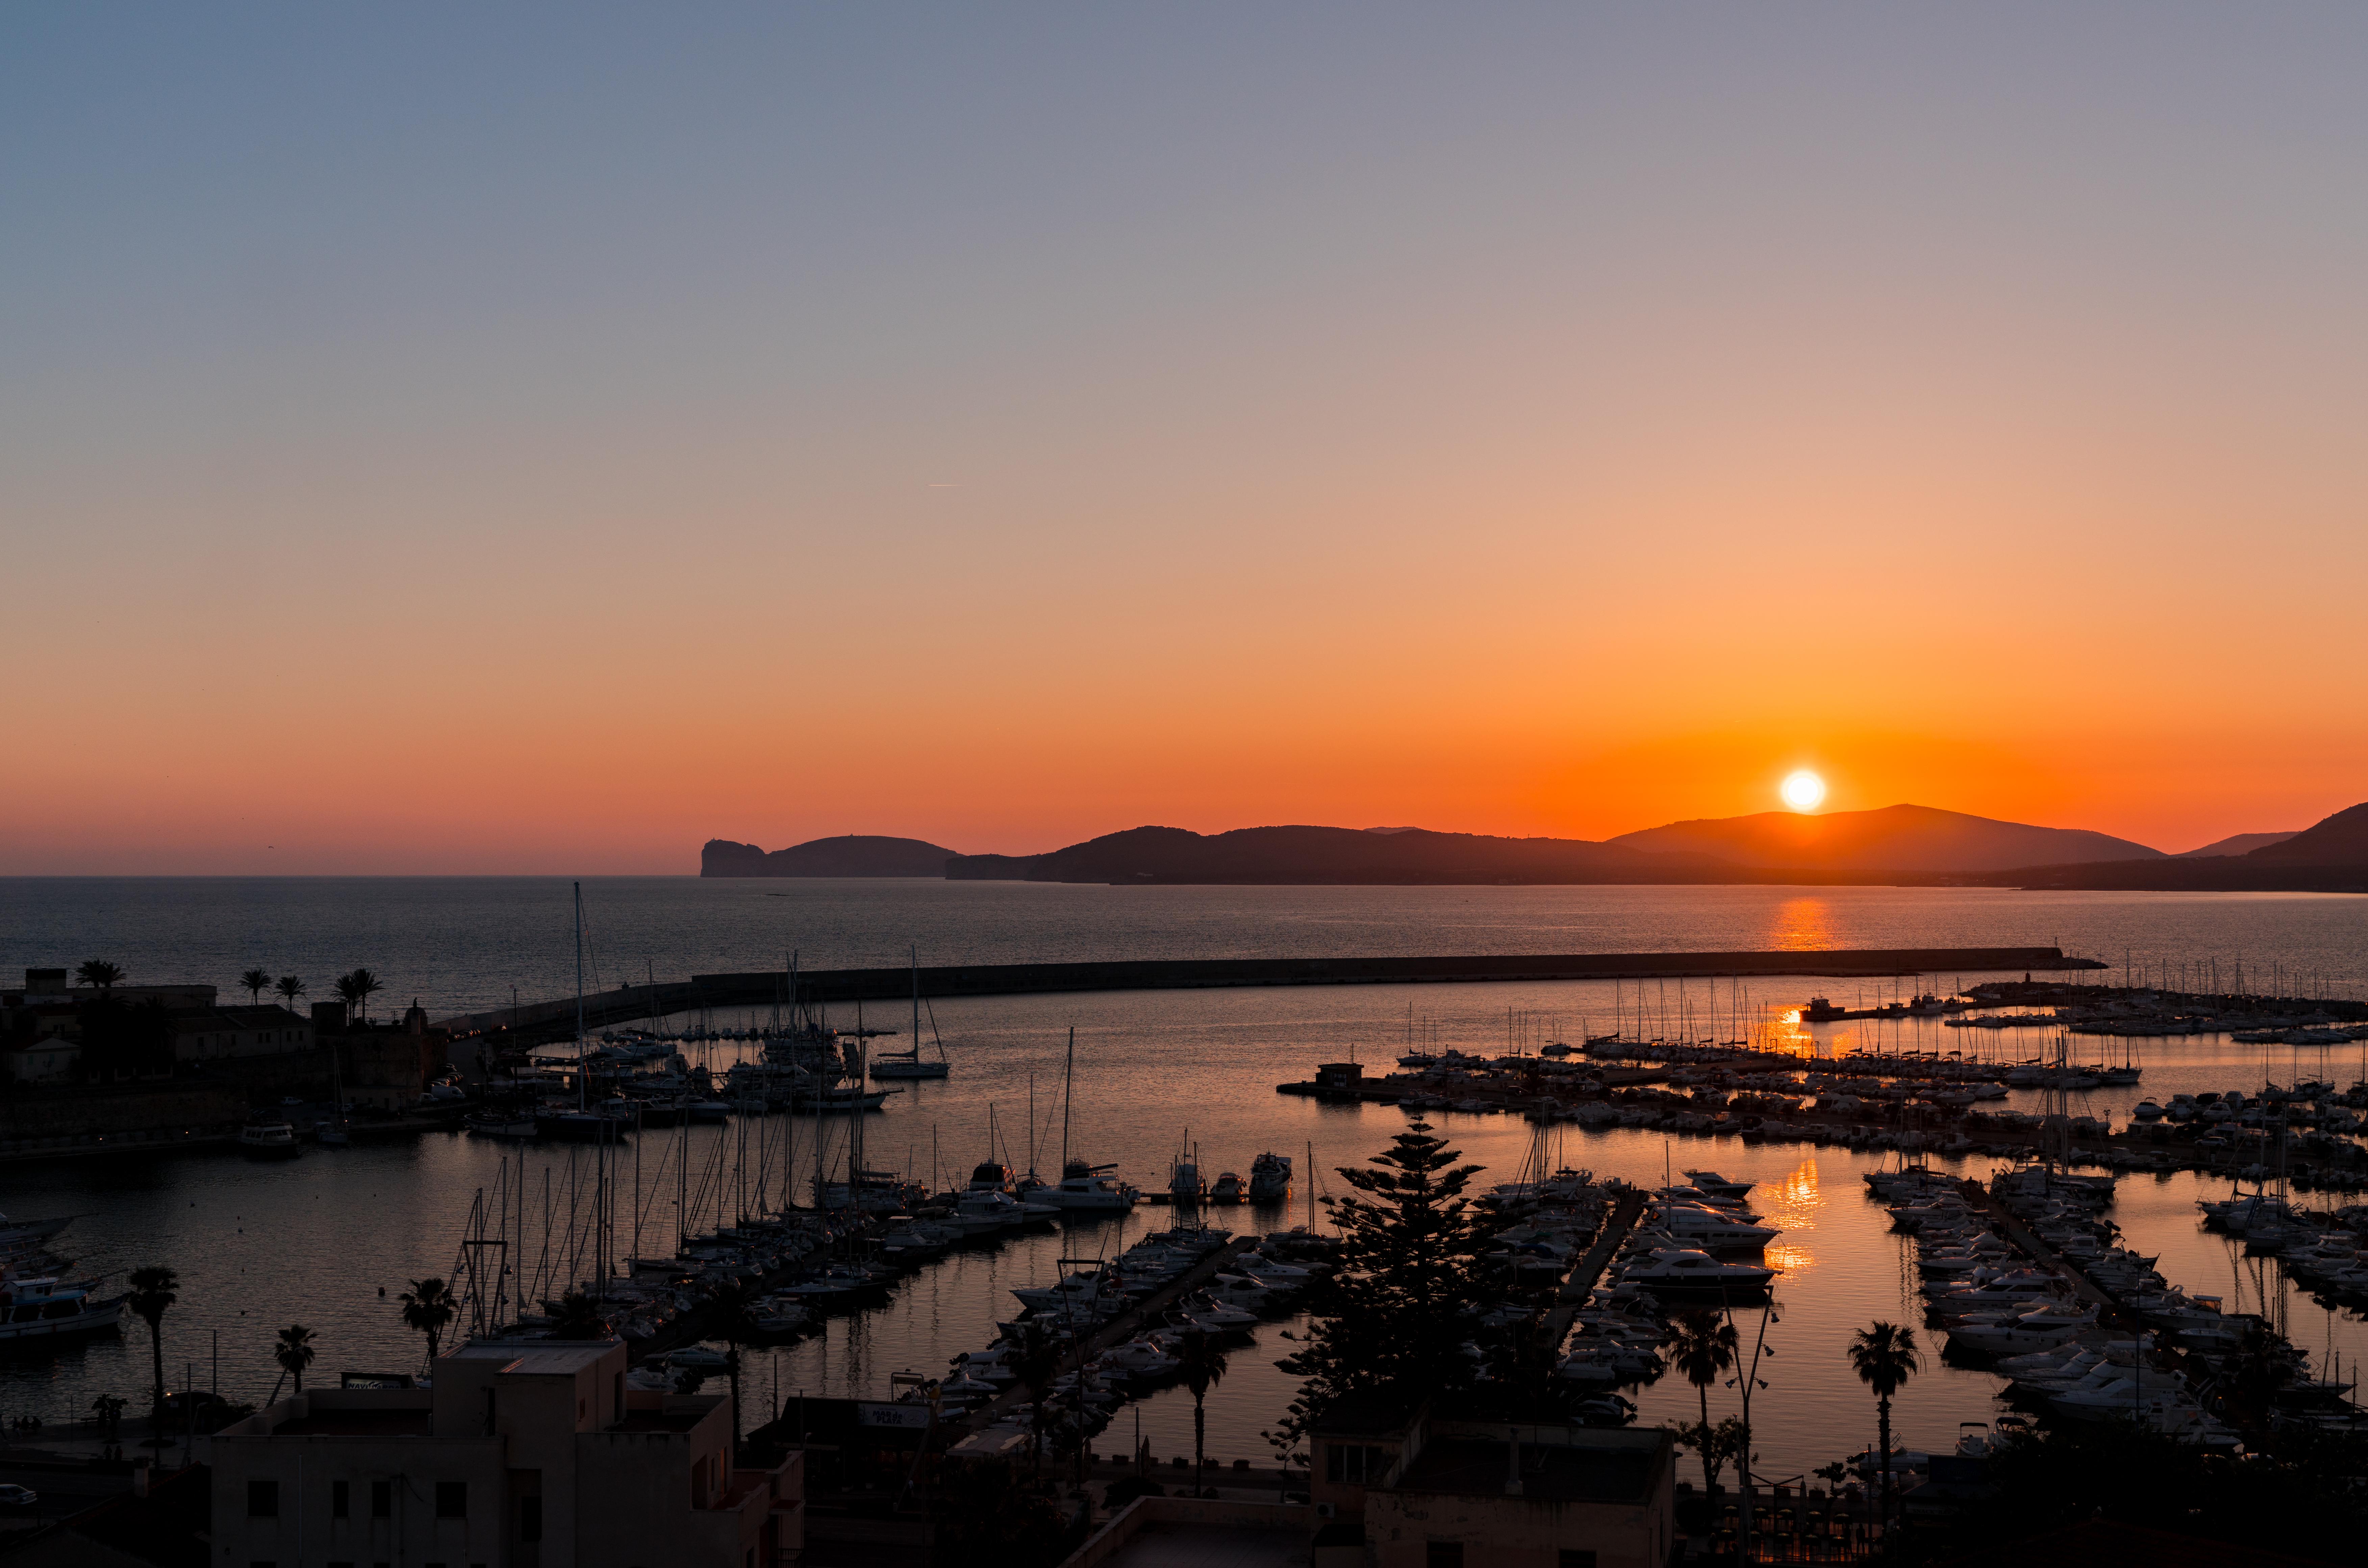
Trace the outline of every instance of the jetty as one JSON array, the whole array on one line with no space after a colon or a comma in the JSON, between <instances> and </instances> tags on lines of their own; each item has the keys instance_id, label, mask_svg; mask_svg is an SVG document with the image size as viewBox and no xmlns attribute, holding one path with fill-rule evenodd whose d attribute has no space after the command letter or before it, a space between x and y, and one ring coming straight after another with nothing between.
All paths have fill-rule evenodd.
<instances>
[{"instance_id":1,"label":"jetty","mask_svg":"<svg viewBox=\"0 0 2368 1568\"><path fill-rule=\"evenodd\" d=\"M1642 1214L1646 1198L1643 1189L1632 1187L1622 1193L1610 1211L1595 1242L1565 1278L1543 1325L1544 1345L1558 1357L1578 1309L1586 1302L1609 1264Z\"/></svg>"},{"instance_id":2,"label":"jetty","mask_svg":"<svg viewBox=\"0 0 2368 1568\"><path fill-rule=\"evenodd\" d=\"M698 974L685 980L622 985L581 999L585 1025L598 1028L706 1008L767 1008L796 1002L821 1006L908 999L916 986L928 998L1235 987L1770 977L1866 978L1941 973L2053 972L2109 967L2051 946L1961 949L1839 949L1593 954L1507 954L1137 960L813 970ZM579 1003L572 996L457 1016L437 1025L459 1038L501 1032L513 1044L574 1038Z\"/></svg>"}]
</instances>

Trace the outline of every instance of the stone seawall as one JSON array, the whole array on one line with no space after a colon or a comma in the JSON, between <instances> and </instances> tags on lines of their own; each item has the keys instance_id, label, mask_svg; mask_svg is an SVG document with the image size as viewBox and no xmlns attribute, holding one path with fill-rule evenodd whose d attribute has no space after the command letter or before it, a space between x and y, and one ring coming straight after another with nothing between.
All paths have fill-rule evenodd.
<instances>
[{"instance_id":1,"label":"stone seawall","mask_svg":"<svg viewBox=\"0 0 2368 1568\"><path fill-rule=\"evenodd\" d=\"M1193 960L928 967L919 971L920 992L930 998L1081 992L1293 985L1781 976L1828 978L2036 972L2105 967L2094 960L2068 959L2055 947L1683 952L1580 955L1480 955ZM704 1007L767 1007L788 1000L789 976L780 971L694 976L690 981L623 987L584 998L583 1013L587 1028ZM915 974L907 968L804 971L797 978L797 997L810 1003L898 1000L911 995ZM464 1035L509 1028L519 1040L572 1037L578 1004L570 998L447 1019L438 1026Z\"/></svg>"}]
</instances>

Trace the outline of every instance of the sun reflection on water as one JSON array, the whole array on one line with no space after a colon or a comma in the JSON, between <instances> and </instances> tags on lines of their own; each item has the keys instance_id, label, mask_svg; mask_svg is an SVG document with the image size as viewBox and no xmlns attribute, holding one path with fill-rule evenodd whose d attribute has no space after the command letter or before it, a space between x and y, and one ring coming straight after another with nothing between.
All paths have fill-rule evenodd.
<instances>
[{"instance_id":1,"label":"sun reflection on water","mask_svg":"<svg viewBox=\"0 0 2368 1568\"><path fill-rule=\"evenodd\" d=\"M1782 1233L1764 1250L1766 1262L1789 1276L1814 1267L1817 1258L1808 1244L1808 1234L1817 1229L1816 1215L1823 1201L1816 1159L1806 1156L1790 1174L1774 1181L1761 1184L1754 1197L1766 1222L1777 1226Z\"/></svg>"}]
</instances>

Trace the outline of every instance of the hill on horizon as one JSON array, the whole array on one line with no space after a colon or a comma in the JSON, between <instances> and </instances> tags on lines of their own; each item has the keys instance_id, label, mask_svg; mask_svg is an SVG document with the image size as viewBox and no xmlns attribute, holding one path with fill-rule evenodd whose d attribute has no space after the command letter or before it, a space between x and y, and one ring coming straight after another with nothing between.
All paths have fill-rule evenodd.
<instances>
[{"instance_id":1,"label":"hill on horizon","mask_svg":"<svg viewBox=\"0 0 2368 1568\"><path fill-rule=\"evenodd\" d=\"M768 853L757 846L721 839L708 841L701 852L700 877L796 877L942 878L949 860L958 857L958 852L914 838L850 835L810 841Z\"/></svg>"},{"instance_id":2,"label":"hill on horizon","mask_svg":"<svg viewBox=\"0 0 2368 1568\"><path fill-rule=\"evenodd\" d=\"M2368 866L2368 803L2362 803L2332 814L2310 827L2282 841L2250 852L2244 858L2248 862L2283 865L2335 866Z\"/></svg>"},{"instance_id":3,"label":"hill on horizon","mask_svg":"<svg viewBox=\"0 0 2368 1568\"><path fill-rule=\"evenodd\" d=\"M2258 849L2271 846L2295 837L2301 830L2289 830L2283 832L2251 833L2235 835L2176 855L2175 858L2205 858L2246 856Z\"/></svg>"},{"instance_id":4,"label":"hill on horizon","mask_svg":"<svg viewBox=\"0 0 2368 1568\"><path fill-rule=\"evenodd\" d=\"M1311 825L1285 825L1239 829L1206 835L1181 828L1148 826L1121 831L1036 857L962 856L948 865L949 878L1019 878L1038 881L1110 883L1169 882L1225 884L1535 882L1567 883L1717 880L1723 869L1694 857L1649 855L1585 840L1502 837L1406 828L1386 832Z\"/></svg>"},{"instance_id":5,"label":"hill on horizon","mask_svg":"<svg viewBox=\"0 0 2368 1568\"><path fill-rule=\"evenodd\" d=\"M2031 866L2163 858L2162 851L2094 831L2035 826L1902 803L1876 810L1811 814L1774 811L1727 819L1701 819L1617 835L1608 845L1651 853L1694 853L1749 867L1830 871L1990 872Z\"/></svg>"}]
</instances>

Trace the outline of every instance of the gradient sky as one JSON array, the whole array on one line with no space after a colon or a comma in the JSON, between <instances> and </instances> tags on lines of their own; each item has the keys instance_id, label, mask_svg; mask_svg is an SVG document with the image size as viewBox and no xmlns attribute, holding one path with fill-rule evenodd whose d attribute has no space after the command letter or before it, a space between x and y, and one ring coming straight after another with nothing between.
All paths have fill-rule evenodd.
<instances>
[{"instance_id":1,"label":"gradient sky","mask_svg":"<svg viewBox=\"0 0 2368 1568\"><path fill-rule=\"evenodd\" d=\"M1380 6L14 7L0 17L0 633L8 675L0 872L689 870L710 835L779 845L846 830L916 835L967 850L1032 851L1147 821L1206 829L1291 821L1602 836L1676 818L1770 809L1784 771L1819 767L1837 809L1907 801L2187 847L2231 832L2300 826L2368 796L2358 595L2368 562L2368 10L2356 6Z\"/></svg>"}]
</instances>

